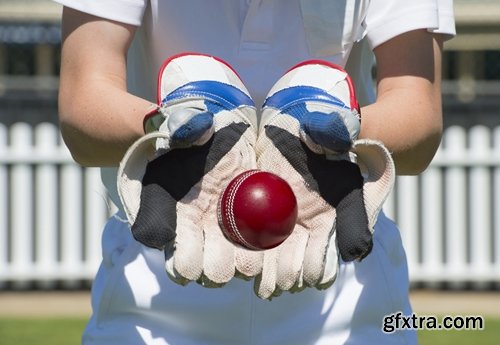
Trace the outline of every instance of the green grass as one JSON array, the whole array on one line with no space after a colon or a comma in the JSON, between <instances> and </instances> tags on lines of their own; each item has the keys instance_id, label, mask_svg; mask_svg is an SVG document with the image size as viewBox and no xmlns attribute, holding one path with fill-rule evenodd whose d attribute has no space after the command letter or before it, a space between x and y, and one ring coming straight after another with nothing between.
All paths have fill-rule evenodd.
<instances>
[{"instance_id":1,"label":"green grass","mask_svg":"<svg viewBox=\"0 0 500 345\"><path fill-rule=\"evenodd\" d=\"M88 319L82 318L10 318L2 317L0 320L0 345L77 345L81 344L81 335Z\"/></svg>"},{"instance_id":2,"label":"green grass","mask_svg":"<svg viewBox=\"0 0 500 345\"><path fill-rule=\"evenodd\" d=\"M81 335L87 321L85 318L6 318L0 318L0 345L79 345L81 342ZM491 345L495 345L499 344L500 334L500 319L485 318L485 326L484 330L419 330L419 345L468 345L472 344Z\"/></svg>"},{"instance_id":3,"label":"green grass","mask_svg":"<svg viewBox=\"0 0 500 345\"><path fill-rule=\"evenodd\" d=\"M418 332L419 338L419 345L467 345L471 344L490 345L498 345L500 338L500 318L493 318L485 317L485 324L483 330L421 330Z\"/></svg>"}]
</instances>

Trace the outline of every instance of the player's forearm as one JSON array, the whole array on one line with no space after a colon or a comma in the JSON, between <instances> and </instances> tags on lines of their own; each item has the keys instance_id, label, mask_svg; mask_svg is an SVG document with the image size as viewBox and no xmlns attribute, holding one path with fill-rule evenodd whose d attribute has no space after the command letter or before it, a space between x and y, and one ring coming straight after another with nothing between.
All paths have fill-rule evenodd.
<instances>
[{"instance_id":1,"label":"player's forearm","mask_svg":"<svg viewBox=\"0 0 500 345\"><path fill-rule=\"evenodd\" d=\"M59 92L59 116L62 135L75 160L84 166L110 166L117 165L129 145L142 134L142 120L150 103L126 92L126 60L127 52L136 30L134 26L105 19L65 7L63 9L60 85Z\"/></svg>"},{"instance_id":2,"label":"player's forearm","mask_svg":"<svg viewBox=\"0 0 500 345\"><path fill-rule=\"evenodd\" d=\"M377 58L377 99L375 103L362 109L361 137L377 139L381 140L392 153L396 165L397 173L401 175L414 175L423 172L431 161L439 145L442 133L441 70L443 39L440 35L433 35L424 30L416 30L398 36L375 48L374 52Z\"/></svg>"},{"instance_id":3,"label":"player's forearm","mask_svg":"<svg viewBox=\"0 0 500 345\"><path fill-rule=\"evenodd\" d=\"M373 104L362 109L362 123L360 137L381 140L392 153L398 175L416 175L425 170L433 158L440 143L442 132L442 119L439 96L430 95L417 97L415 91L403 89L393 93L385 98L380 98Z\"/></svg>"},{"instance_id":4,"label":"player's forearm","mask_svg":"<svg viewBox=\"0 0 500 345\"><path fill-rule=\"evenodd\" d=\"M143 134L143 117L152 103L127 93L126 91L104 85L86 88L85 91L67 94L62 90L59 99L61 133L76 162L85 166L116 166L123 156L127 148L138 138Z\"/></svg>"}]
</instances>

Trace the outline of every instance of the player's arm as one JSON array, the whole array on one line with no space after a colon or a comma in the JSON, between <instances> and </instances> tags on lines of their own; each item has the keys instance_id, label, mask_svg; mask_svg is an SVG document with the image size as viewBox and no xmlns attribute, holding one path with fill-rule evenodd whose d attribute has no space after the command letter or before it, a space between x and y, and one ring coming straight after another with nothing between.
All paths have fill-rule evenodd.
<instances>
[{"instance_id":1,"label":"player's arm","mask_svg":"<svg viewBox=\"0 0 500 345\"><path fill-rule=\"evenodd\" d=\"M398 36L382 44L374 49L377 62L377 98L376 102L362 109L362 121L360 137L378 139L382 141L393 154L398 174L418 174L426 168L432 159L439 145L442 133L441 72L442 42L441 36L429 33L425 30L416 30Z\"/></svg>"},{"instance_id":2,"label":"player's arm","mask_svg":"<svg viewBox=\"0 0 500 345\"><path fill-rule=\"evenodd\" d=\"M64 7L62 21L62 46L59 103L59 116L62 135L75 160L85 166L110 166L117 165L129 145L143 133L142 123L144 115L150 106L149 102L126 92L126 54L134 34L136 27L107 20Z\"/></svg>"}]
</instances>

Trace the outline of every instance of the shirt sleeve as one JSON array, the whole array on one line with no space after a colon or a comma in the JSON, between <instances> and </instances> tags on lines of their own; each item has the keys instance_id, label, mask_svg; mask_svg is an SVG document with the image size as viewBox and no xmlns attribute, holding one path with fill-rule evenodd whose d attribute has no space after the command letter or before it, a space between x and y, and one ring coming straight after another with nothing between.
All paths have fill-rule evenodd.
<instances>
[{"instance_id":1,"label":"shirt sleeve","mask_svg":"<svg viewBox=\"0 0 500 345\"><path fill-rule=\"evenodd\" d=\"M448 39L455 35L455 25L452 0L421 0L417 1L411 0L371 0L363 24L369 44L373 48L383 43L396 36L409 31L420 29L426 29L431 32L445 34Z\"/></svg>"},{"instance_id":2,"label":"shirt sleeve","mask_svg":"<svg viewBox=\"0 0 500 345\"><path fill-rule=\"evenodd\" d=\"M436 33L445 34L449 39L456 35L455 20L454 15L453 4L453 0L436 0L436 3L438 6L439 24L437 28L429 30Z\"/></svg>"},{"instance_id":3,"label":"shirt sleeve","mask_svg":"<svg viewBox=\"0 0 500 345\"><path fill-rule=\"evenodd\" d=\"M103 18L137 26L141 25L142 20L148 0L52 0L67 7L83 12Z\"/></svg>"}]
</instances>

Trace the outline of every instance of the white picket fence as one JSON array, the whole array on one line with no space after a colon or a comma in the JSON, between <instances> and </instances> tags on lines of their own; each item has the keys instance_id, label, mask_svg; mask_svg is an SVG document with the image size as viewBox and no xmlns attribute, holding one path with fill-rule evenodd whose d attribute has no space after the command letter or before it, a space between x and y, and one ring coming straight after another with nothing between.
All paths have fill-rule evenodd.
<instances>
[{"instance_id":1,"label":"white picket fence","mask_svg":"<svg viewBox=\"0 0 500 345\"><path fill-rule=\"evenodd\" d=\"M475 126L467 131L463 128L455 126L449 128L445 131L442 144L430 167L419 177L398 177L395 189L385 207L386 213L398 223L401 231L409 263L410 277L413 282L423 282L429 285L439 282L446 282L459 287L470 282L476 287L485 287L490 283L497 285L500 281L500 127L492 129L482 126Z\"/></svg>"},{"instance_id":2,"label":"white picket fence","mask_svg":"<svg viewBox=\"0 0 500 345\"><path fill-rule=\"evenodd\" d=\"M23 122L12 126L8 132L5 127L0 125L0 284L7 282L15 282L19 286L35 280L39 285L51 287L56 281L63 281L68 285L77 284L78 281L90 279L95 273L100 260L100 234L104 223L109 215L110 209L105 190L102 185L98 168L84 169L74 163L67 149L62 143L57 127L48 123L41 124L34 129Z\"/></svg>"},{"instance_id":3,"label":"white picket fence","mask_svg":"<svg viewBox=\"0 0 500 345\"><path fill-rule=\"evenodd\" d=\"M100 260L100 233L106 220L114 209L110 204L101 182L98 169L80 167L73 162L54 125L45 123L33 128L22 122L7 129L0 124L0 287L8 285L21 286L34 282L39 286L51 287L58 281L70 286L93 278ZM500 128L490 129L479 125L467 131L459 127L452 127L446 130L442 146L428 170L419 177L398 177L396 186L385 207L385 212L399 224L408 257L412 282L432 285L443 282L457 284L472 282L476 284L500 283L500 211L500 165Z\"/></svg>"}]
</instances>

